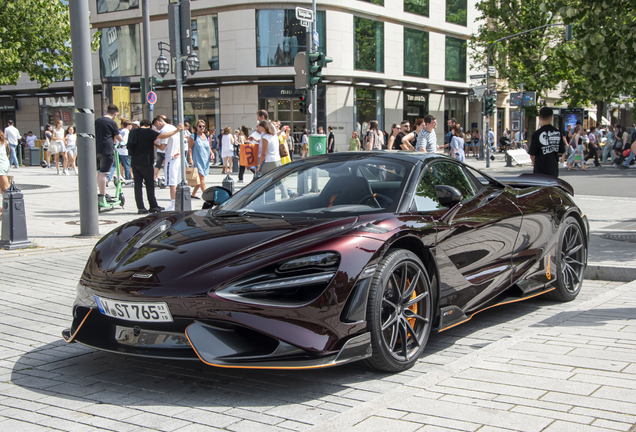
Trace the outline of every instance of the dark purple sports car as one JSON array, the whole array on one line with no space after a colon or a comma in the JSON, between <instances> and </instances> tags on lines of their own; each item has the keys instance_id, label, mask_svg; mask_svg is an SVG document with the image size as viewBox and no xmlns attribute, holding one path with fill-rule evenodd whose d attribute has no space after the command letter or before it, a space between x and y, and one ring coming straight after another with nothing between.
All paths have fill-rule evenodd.
<instances>
[{"instance_id":1,"label":"dark purple sports car","mask_svg":"<svg viewBox=\"0 0 636 432\"><path fill-rule=\"evenodd\" d=\"M208 209L152 215L127 223L102 238L94 249L78 284L71 328L63 333L66 341L124 354L174 359L198 359L212 366L244 368L316 368L362 360L369 367L385 371L399 371L411 367L424 350L431 331L442 331L469 320L475 313L494 306L544 295L555 301L570 301L578 295L587 261L588 221L574 202L572 186L556 178L527 174L500 181L447 157L415 153L354 152L313 157L282 166L242 189L233 197L222 187L209 188L204 195Z\"/></svg>"}]
</instances>

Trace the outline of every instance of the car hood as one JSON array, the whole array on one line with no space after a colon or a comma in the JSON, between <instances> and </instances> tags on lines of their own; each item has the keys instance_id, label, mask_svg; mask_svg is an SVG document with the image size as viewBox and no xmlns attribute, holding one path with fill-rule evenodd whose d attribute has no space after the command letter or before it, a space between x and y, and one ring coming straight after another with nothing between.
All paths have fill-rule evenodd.
<instances>
[{"instance_id":1,"label":"car hood","mask_svg":"<svg viewBox=\"0 0 636 432\"><path fill-rule=\"evenodd\" d=\"M516 188L533 187L558 187L573 196L574 196L574 189L569 183L561 179L549 175L529 173L523 173L516 177L497 177L497 180Z\"/></svg>"},{"instance_id":2,"label":"car hood","mask_svg":"<svg viewBox=\"0 0 636 432\"><path fill-rule=\"evenodd\" d=\"M106 240L96 247L96 254L89 260L100 265L92 265L94 279L106 278L110 283L132 281L152 286L170 284L215 270L227 273L227 269L242 267L246 271L257 267L272 257L300 247L312 244L344 232L355 224L357 217L330 219L297 218L293 219L246 216L208 218L206 210L177 214L167 214L162 218L146 218L129 223L137 229L135 235L125 240L126 232L130 227L124 226L112 232ZM171 224L168 229L144 244L139 244L142 237L164 220ZM227 280L220 273L219 279ZM95 272L97 266L101 271Z\"/></svg>"}]
</instances>

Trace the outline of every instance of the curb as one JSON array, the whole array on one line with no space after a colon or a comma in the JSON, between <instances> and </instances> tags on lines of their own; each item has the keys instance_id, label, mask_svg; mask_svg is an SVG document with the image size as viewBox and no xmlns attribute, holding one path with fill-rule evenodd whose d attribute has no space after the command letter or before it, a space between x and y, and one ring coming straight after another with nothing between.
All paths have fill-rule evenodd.
<instances>
[{"instance_id":1,"label":"curb","mask_svg":"<svg viewBox=\"0 0 636 432\"><path fill-rule=\"evenodd\" d=\"M622 282L631 282L636 280L636 268L632 267L611 266L588 264L588 265L584 272L584 279L609 281Z\"/></svg>"}]
</instances>

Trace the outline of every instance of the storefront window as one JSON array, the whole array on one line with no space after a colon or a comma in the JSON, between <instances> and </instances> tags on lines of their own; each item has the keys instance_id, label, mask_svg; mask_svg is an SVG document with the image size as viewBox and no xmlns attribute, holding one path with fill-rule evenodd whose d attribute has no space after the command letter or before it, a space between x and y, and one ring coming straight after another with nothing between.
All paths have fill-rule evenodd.
<instances>
[{"instance_id":1,"label":"storefront window","mask_svg":"<svg viewBox=\"0 0 636 432\"><path fill-rule=\"evenodd\" d=\"M210 130L215 129L220 130L220 100L218 88L204 88L196 88L192 89L188 88L183 88L184 112L184 121L188 121L193 126L197 121L202 119L206 121ZM173 112L177 113L177 107L176 102L177 98L176 91L173 91Z\"/></svg>"},{"instance_id":2,"label":"storefront window","mask_svg":"<svg viewBox=\"0 0 636 432\"><path fill-rule=\"evenodd\" d=\"M355 91L355 110L356 130L362 142L362 138L369 128L369 122L372 120L377 120L381 131L384 129L384 90L377 90L358 88Z\"/></svg>"},{"instance_id":3,"label":"storefront window","mask_svg":"<svg viewBox=\"0 0 636 432\"><path fill-rule=\"evenodd\" d=\"M403 118L409 120L411 126L414 126L416 120L425 116L428 112L428 99L426 95L422 94L404 93L404 113Z\"/></svg>"},{"instance_id":4,"label":"storefront window","mask_svg":"<svg viewBox=\"0 0 636 432\"><path fill-rule=\"evenodd\" d=\"M384 31L383 22L358 17L354 17L355 69L376 72L384 72Z\"/></svg>"},{"instance_id":5,"label":"storefront window","mask_svg":"<svg viewBox=\"0 0 636 432\"><path fill-rule=\"evenodd\" d=\"M256 10L257 42L257 66L261 67L276 66L292 66L297 53L307 51L307 29L301 25L300 21L296 18L294 9L286 10ZM318 52L326 53L325 11L317 11L316 18L317 31L319 35Z\"/></svg>"},{"instance_id":6,"label":"storefront window","mask_svg":"<svg viewBox=\"0 0 636 432\"><path fill-rule=\"evenodd\" d=\"M139 6L139 0L97 0L97 13L103 13L112 12L133 9L137 9Z\"/></svg>"},{"instance_id":7,"label":"storefront window","mask_svg":"<svg viewBox=\"0 0 636 432\"><path fill-rule=\"evenodd\" d=\"M404 11L428 17L429 15L429 0L404 0ZM446 0L449 1L451 0Z\"/></svg>"},{"instance_id":8,"label":"storefront window","mask_svg":"<svg viewBox=\"0 0 636 432\"><path fill-rule=\"evenodd\" d=\"M445 68L445 78L447 81L466 82L466 60L467 42L464 40L446 36L446 53L445 57L446 61Z\"/></svg>"},{"instance_id":9,"label":"storefront window","mask_svg":"<svg viewBox=\"0 0 636 432\"><path fill-rule=\"evenodd\" d=\"M131 25L120 26L100 29L101 33L100 54L100 69L102 77L129 76L141 76L140 28L139 24L129 24Z\"/></svg>"},{"instance_id":10,"label":"storefront window","mask_svg":"<svg viewBox=\"0 0 636 432\"><path fill-rule=\"evenodd\" d=\"M202 16L194 18L191 23L192 27L191 33L192 37L192 46L200 61L200 70L219 70L219 55L218 32L217 15L215 15Z\"/></svg>"},{"instance_id":11,"label":"storefront window","mask_svg":"<svg viewBox=\"0 0 636 432\"><path fill-rule=\"evenodd\" d=\"M446 22L460 25L467 26L467 0L446 0Z\"/></svg>"},{"instance_id":12,"label":"storefront window","mask_svg":"<svg viewBox=\"0 0 636 432\"><path fill-rule=\"evenodd\" d=\"M75 124L75 105L73 96L67 97L45 97L39 98L40 118L41 125L43 128L46 124L55 125L58 120L62 120L65 129L70 126Z\"/></svg>"},{"instance_id":13,"label":"storefront window","mask_svg":"<svg viewBox=\"0 0 636 432\"><path fill-rule=\"evenodd\" d=\"M447 134L449 131L447 124L449 119L455 118L458 124L466 130L470 130L469 126L466 122L466 97L451 97L447 95L445 98L445 107L444 130Z\"/></svg>"},{"instance_id":14,"label":"storefront window","mask_svg":"<svg viewBox=\"0 0 636 432\"><path fill-rule=\"evenodd\" d=\"M429 33L424 31L417 30L404 27L404 75L421 77L422 78L429 78Z\"/></svg>"}]
</instances>

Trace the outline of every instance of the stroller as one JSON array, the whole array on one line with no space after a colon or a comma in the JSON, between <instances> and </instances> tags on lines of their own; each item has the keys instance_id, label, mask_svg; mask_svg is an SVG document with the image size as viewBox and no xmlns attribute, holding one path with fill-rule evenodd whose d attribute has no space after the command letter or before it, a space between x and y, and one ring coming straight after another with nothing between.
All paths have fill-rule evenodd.
<instances>
[{"instance_id":1,"label":"stroller","mask_svg":"<svg viewBox=\"0 0 636 432\"><path fill-rule=\"evenodd\" d=\"M499 143L499 152L505 152L509 149L511 148L511 142L509 138L505 136L501 136L498 141Z\"/></svg>"}]
</instances>

